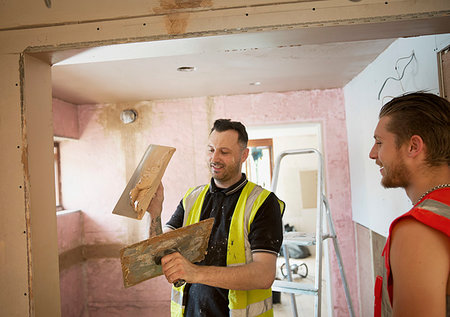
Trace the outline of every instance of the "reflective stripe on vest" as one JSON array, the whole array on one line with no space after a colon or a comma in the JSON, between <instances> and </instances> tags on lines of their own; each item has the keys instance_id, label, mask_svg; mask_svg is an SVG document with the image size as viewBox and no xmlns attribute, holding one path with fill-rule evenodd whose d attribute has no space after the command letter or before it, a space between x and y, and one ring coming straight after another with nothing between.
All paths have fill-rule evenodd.
<instances>
[{"instance_id":1,"label":"reflective stripe on vest","mask_svg":"<svg viewBox=\"0 0 450 317\"><path fill-rule=\"evenodd\" d=\"M250 230L250 226L258 210L270 193L270 192L251 182L247 182L241 193L235 208L231 221L228 241L227 266L240 265L252 262L252 256L247 234ZM272 291L270 289L243 291L229 290L229 307L231 316L273 316L272 303ZM195 223L199 221L202 207L204 199L209 188L209 184L190 189L183 198L183 205L185 212L183 226ZM173 287L171 307L172 316L182 316L184 311L183 302L183 296L184 286L177 288ZM281 213L284 209L284 203L279 200Z\"/></svg>"},{"instance_id":2,"label":"reflective stripe on vest","mask_svg":"<svg viewBox=\"0 0 450 317\"><path fill-rule=\"evenodd\" d=\"M421 203L417 205L417 208L419 208L427 210L436 214L443 217L450 219L450 206L443 203L439 201L431 199L426 199Z\"/></svg>"},{"instance_id":3,"label":"reflective stripe on vest","mask_svg":"<svg viewBox=\"0 0 450 317\"><path fill-rule=\"evenodd\" d=\"M270 192L253 183L248 182L241 193L235 208L231 222L228 240L227 266L241 265L252 262L253 258L251 252L250 243L248 239L248 233L252 222L259 208L268 196ZM229 299L230 315L234 317L237 316L257 316L272 310L272 293L270 288L263 290L253 290L249 291L229 290Z\"/></svg>"},{"instance_id":4,"label":"reflective stripe on vest","mask_svg":"<svg viewBox=\"0 0 450 317\"><path fill-rule=\"evenodd\" d=\"M204 185L189 189L183 198L184 217L183 222L183 227L187 225L193 224L199 222L200 218L201 210L206 194L209 189L209 184ZM190 211L194 210L194 212Z\"/></svg>"},{"instance_id":5,"label":"reflective stripe on vest","mask_svg":"<svg viewBox=\"0 0 450 317\"><path fill-rule=\"evenodd\" d=\"M236 309L230 310L230 316L235 317L244 317L251 316L266 317L273 316L272 298L270 297L269 297L264 300L253 304L248 305L246 308L240 309Z\"/></svg>"},{"instance_id":6,"label":"reflective stripe on vest","mask_svg":"<svg viewBox=\"0 0 450 317\"><path fill-rule=\"evenodd\" d=\"M184 196L182 202L184 210L185 210L183 222L183 227L187 225L199 222L200 216L200 212L190 212L197 209L201 211L204 199L209 188L209 184L206 185L190 188ZM183 296L184 292L185 284L178 288L174 286L172 287L171 304L171 317L182 317L184 314L185 307L183 303Z\"/></svg>"},{"instance_id":7,"label":"reflective stripe on vest","mask_svg":"<svg viewBox=\"0 0 450 317\"><path fill-rule=\"evenodd\" d=\"M185 285L181 286L183 287L177 288L173 287L172 289L171 304L171 316L178 317L182 317L184 314L185 307L182 302L183 300L183 294Z\"/></svg>"}]
</instances>

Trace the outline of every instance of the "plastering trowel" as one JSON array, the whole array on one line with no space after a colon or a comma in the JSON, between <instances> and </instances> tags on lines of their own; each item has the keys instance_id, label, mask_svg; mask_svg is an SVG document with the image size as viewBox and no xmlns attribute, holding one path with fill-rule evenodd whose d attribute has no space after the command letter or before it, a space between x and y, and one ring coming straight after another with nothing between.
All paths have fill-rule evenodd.
<instances>
[{"instance_id":1,"label":"plastering trowel","mask_svg":"<svg viewBox=\"0 0 450 317\"><path fill-rule=\"evenodd\" d=\"M149 279L162 275L161 258L164 256L173 252L179 252L192 263L198 262L204 259L206 252L212 227L214 223L214 218L210 218L191 225L165 233L126 247L120 250L120 255L124 284L126 288L132 286Z\"/></svg>"},{"instance_id":2,"label":"plastering trowel","mask_svg":"<svg viewBox=\"0 0 450 317\"><path fill-rule=\"evenodd\" d=\"M172 147L150 144L147 149L124 190L115 207L112 213L135 219L142 219L151 201L154 196L163 176L167 166L172 156L176 149Z\"/></svg>"}]
</instances>

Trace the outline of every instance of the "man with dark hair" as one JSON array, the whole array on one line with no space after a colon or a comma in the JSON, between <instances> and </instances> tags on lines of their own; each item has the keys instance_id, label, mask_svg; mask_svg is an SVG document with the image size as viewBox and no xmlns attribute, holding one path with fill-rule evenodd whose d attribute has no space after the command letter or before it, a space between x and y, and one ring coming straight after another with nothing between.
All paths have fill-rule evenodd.
<instances>
[{"instance_id":1,"label":"man with dark hair","mask_svg":"<svg viewBox=\"0 0 450 317\"><path fill-rule=\"evenodd\" d=\"M274 194L247 180L245 174L241 173L242 165L248 157L249 151L247 147L248 136L245 127L239 122L235 122L228 119L220 119L215 121L209 136L207 161L212 177L210 184L202 185L188 190L165 227L165 231L182 227L211 217L215 219L205 259L198 263L192 264L179 253L173 253L162 258L163 271L169 283L184 279L187 284L172 289L171 316L273 316L271 286L275 278L277 253L279 253L282 241L282 215L285 205ZM152 220L151 230L161 230L161 222L160 215L162 210L163 190L161 185L148 209Z\"/></svg>"},{"instance_id":2,"label":"man with dark hair","mask_svg":"<svg viewBox=\"0 0 450 317\"><path fill-rule=\"evenodd\" d=\"M414 206L411 210L394 220L390 226L389 235L383 254L385 258L385 277L378 276L375 285L375 316L450 316L450 174L450 103L445 99L429 93L413 93L395 98L382 107L374 136L375 142L369 156L381 167L382 185L387 188L403 187Z\"/></svg>"},{"instance_id":3,"label":"man with dark hair","mask_svg":"<svg viewBox=\"0 0 450 317\"><path fill-rule=\"evenodd\" d=\"M243 147L241 148L245 148L247 147L248 139L248 135L246 131L245 127L242 123L234 121L232 121L229 119L217 119L214 123L214 124L210 132L211 133L214 131L223 132L229 130L235 130L238 134L238 143Z\"/></svg>"}]
</instances>

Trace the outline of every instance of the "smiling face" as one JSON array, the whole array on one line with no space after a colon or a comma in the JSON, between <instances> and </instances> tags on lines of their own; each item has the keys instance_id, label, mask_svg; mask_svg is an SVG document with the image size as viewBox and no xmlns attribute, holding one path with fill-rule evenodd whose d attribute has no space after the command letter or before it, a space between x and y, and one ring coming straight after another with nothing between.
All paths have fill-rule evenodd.
<instances>
[{"instance_id":1,"label":"smiling face","mask_svg":"<svg viewBox=\"0 0 450 317\"><path fill-rule=\"evenodd\" d=\"M210 134L208 148L207 162L213 178L216 184L220 188L226 188L234 184L240 180L241 176L241 170L243 162L247 159L248 153L248 149L241 146L238 141L238 132L234 130L227 130L222 132L214 131Z\"/></svg>"},{"instance_id":2,"label":"smiling face","mask_svg":"<svg viewBox=\"0 0 450 317\"><path fill-rule=\"evenodd\" d=\"M375 160L375 163L381 167L380 172L382 176L381 184L386 188L392 188L401 187L405 188L409 185L410 173L403 159L405 154L405 144L398 148L396 142L395 135L387 130L387 126L389 123L390 118L386 116L380 119L374 133L375 143L372 148L369 155L370 158Z\"/></svg>"}]
</instances>

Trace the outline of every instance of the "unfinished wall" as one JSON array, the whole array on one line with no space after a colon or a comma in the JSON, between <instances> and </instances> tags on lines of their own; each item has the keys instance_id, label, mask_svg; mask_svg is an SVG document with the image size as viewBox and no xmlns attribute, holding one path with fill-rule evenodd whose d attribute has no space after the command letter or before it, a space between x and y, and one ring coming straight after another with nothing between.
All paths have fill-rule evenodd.
<instances>
[{"instance_id":1,"label":"unfinished wall","mask_svg":"<svg viewBox=\"0 0 450 317\"><path fill-rule=\"evenodd\" d=\"M373 145L373 132L378 121L378 114L382 105L394 97L407 92L424 90L432 93L439 94L437 58L437 52L450 44L450 34L444 34L402 39L398 39L393 43L373 62L344 88L346 99L346 108L348 115L347 127L349 139L349 153L351 165L352 203L354 209L353 220L382 235L387 236L389 225L394 219L409 209L411 204L403 189L384 189L380 184L381 176L375 162L368 157L370 150ZM405 70L402 81L388 80L380 94L383 83L390 77L399 78L414 52L414 56ZM360 120L363 116L366 120Z\"/></svg>"},{"instance_id":2,"label":"unfinished wall","mask_svg":"<svg viewBox=\"0 0 450 317\"><path fill-rule=\"evenodd\" d=\"M66 209L82 209L84 216L84 243L87 249L86 275L87 281L87 308L91 316L106 316L120 312L129 316L158 311L162 314L168 314L170 287L163 278L148 281L128 289L123 289L118 254L120 246L137 242L147 237L148 218L138 221L111 214L113 208L147 146L152 143L173 146L177 148L164 176L165 194L163 221L168 220L187 188L210 181L205 159L207 139L210 127L215 119L223 117L241 121L248 126L275 125L304 122L320 122L323 127L328 193L353 298L357 304L355 251L350 202L350 190L346 141L344 102L342 89L330 90L198 98L110 105L82 105L78 107L80 139L75 141L62 141L61 146L63 197ZM335 316L347 316L347 310L337 267L332 256L333 263L333 291ZM128 108L136 109L139 119L133 124L125 125L119 120L120 112Z\"/></svg>"}]
</instances>

